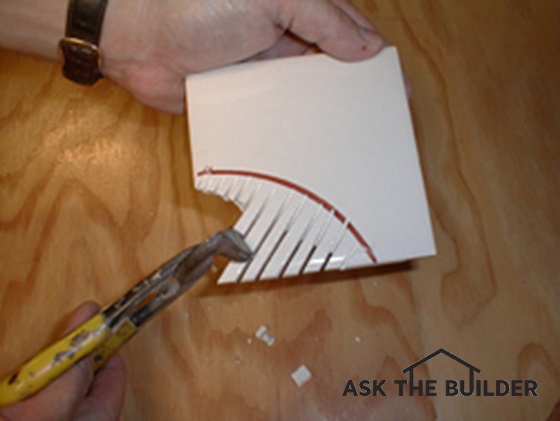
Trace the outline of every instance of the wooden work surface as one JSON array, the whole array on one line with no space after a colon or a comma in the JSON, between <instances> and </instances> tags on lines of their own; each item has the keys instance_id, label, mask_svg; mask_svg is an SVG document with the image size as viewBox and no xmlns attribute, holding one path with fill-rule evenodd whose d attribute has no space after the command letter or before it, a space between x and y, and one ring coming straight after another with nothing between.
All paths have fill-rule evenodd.
<instances>
[{"instance_id":1,"label":"wooden work surface","mask_svg":"<svg viewBox=\"0 0 560 421\"><path fill-rule=\"evenodd\" d=\"M558 1L363 1L357 3L398 48L414 90L411 104L439 256L391 268L238 287L216 287L213 274L147 326L122 352L130 373L123 420L196 420L547 419L560 396L559 285L559 185L560 111L559 5ZM64 319L85 299L107 305L171 255L235 221L239 213L232 205L194 191L192 181L186 120L147 109L108 80L92 88L80 88L62 79L58 66L0 51L0 375L4 375L53 339ZM538 382L538 397L446 397L399 397L393 380L408 378L401 370L442 347L480 369L479 379L532 379ZM416 378L439 380L464 378L464 366L442 355L417 368ZM387 397L341 397L348 380L387 379ZM303 363L312 371L312 379L299 389L289 375ZM268 325L277 342L270 347L252 336L260 325Z\"/></svg>"}]
</instances>

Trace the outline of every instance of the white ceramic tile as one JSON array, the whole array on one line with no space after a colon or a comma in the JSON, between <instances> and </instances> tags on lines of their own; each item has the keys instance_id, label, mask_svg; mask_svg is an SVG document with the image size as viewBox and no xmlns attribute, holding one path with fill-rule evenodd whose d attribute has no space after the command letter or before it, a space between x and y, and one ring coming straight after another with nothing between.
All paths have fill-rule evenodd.
<instances>
[{"instance_id":1,"label":"white ceramic tile","mask_svg":"<svg viewBox=\"0 0 560 421\"><path fill-rule=\"evenodd\" d=\"M436 254L417 151L396 48L387 48L375 58L357 63L343 63L323 55L308 56L241 64L187 77L186 89L192 158L197 188L235 202L244 213L235 227L247 236L248 244L259 250L250 264L231 263L221 276L220 282L253 281L327 270L342 270L408 260ZM293 216L297 203L303 203L297 215Z\"/></svg>"}]
</instances>

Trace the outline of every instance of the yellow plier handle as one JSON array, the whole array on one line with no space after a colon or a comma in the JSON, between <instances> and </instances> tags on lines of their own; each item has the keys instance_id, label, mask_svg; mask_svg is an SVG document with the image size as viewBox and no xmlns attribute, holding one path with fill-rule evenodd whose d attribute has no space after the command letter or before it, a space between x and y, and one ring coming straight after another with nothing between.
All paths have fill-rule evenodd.
<instances>
[{"instance_id":1,"label":"yellow plier handle","mask_svg":"<svg viewBox=\"0 0 560 421\"><path fill-rule=\"evenodd\" d=\"M94 371L99 368L136 333L141 325L187 290L210 268L215 255L219 254L238 261L246 261L252 257L252 251L244 241L242 235L233 229L229 229L217 233L204 242L187 249L177 255L139 283L113 304L31 359L0 382L0 407L22 400L40 390L69 369L83 358L91 354L94 355Z\"/></svg>"},{"instance_id":2,"label":"yellow plier handle","mask_svg":"<svg viewBox=\"0 0 560 421\"><path fill-rule=\"evenodd\" d=\"M106 324L103 315L99 313L58 341L31 359L22 366L11 373L0 383L0 407L23 399L39 390L73 366L78 361L93 351L108 339L112 332Z\"/></svg>"},{"instance_id":3,"label":"yellow plier handle","mask_svg":"<svg viewBox=\"0 0 560 421\"><path fill-rule=\"evenodd\" d=\"M64 337L50 346L15 370L0 382L0 407L22 400L41 389L68 370L83 358L94 353L94 370L98 369L126 342L136 333L137 329L128 319L124 320L117 329L110 329L102 312L91 318Z\"/></svg>"}]
</instances>

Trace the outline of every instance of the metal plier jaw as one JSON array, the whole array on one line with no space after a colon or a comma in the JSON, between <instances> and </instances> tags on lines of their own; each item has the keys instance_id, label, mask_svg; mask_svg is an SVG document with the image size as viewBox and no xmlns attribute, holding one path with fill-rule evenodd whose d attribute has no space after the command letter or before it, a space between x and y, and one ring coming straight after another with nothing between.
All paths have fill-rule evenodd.
<instances>
[{"instance_id":1,"label":"metal plier jaw","mask_svg":"<svg viewBox=\"0 0 560 421\"><path fill-rule=\"evenodd\" d=\"M181 252L136 285L117 301L88 320L69 334L31 359L0 382L0 407L19 401L41 389L65 372L87 355L94 354L94 370L98 369L137 332L139 327L185 292L201 278L211 267L215 256L220 255L236 261L248 261L252 256L252 252L240 233L233 229L227 229L216 234L205 241Z\"/></svg>"},{"instance_id":2,"label":"metal plier jaw","mask_svg":"<svg viewBox=\"0 0 560 421\"><path fill-rule=\"evenodd\" d=\"M140 282L116 302L103 311L108 325L113 328L119 325L122 321L131 320L137 327L168 305L193 285L211 268L215 256L220 255L236 261L248 261L252 256L252 252L239 232L233 229L228 229L218 233L201 243L183 251L164 264L150 275Z\"/></svg>"}]
</instances>

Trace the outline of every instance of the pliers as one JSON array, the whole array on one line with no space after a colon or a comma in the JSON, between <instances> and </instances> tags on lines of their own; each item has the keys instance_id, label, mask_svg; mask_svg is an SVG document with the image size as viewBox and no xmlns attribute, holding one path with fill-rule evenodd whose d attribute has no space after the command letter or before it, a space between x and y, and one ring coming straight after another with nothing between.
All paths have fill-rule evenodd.
<instances>
[{"instance_id":1,"label":"pliers","mask_svg":"<svg viewBox=\"0 0 560 421\"><path fill-rule=\"evenodd\" d=\"M219 232L203 242L179 253L137 284L122 297L64 337L35 356L0 382L0 407L21 400L38 391L65 372L87 355L94 354L94 370L98 369L138 331L139 327L195 284L211 267L216 255L221 255L236 261L248 261L252 256L252 252L240 233L232 228Z\"/></svg>"}]
</instances>

